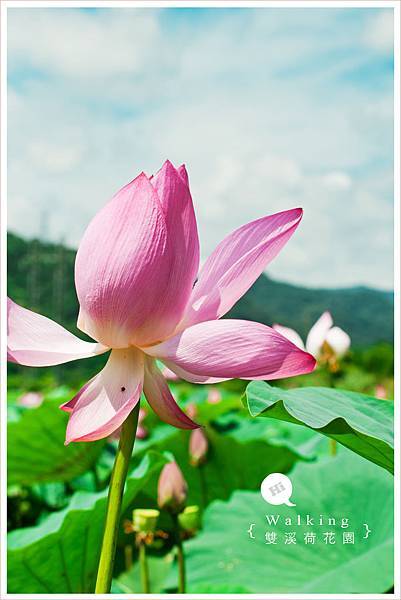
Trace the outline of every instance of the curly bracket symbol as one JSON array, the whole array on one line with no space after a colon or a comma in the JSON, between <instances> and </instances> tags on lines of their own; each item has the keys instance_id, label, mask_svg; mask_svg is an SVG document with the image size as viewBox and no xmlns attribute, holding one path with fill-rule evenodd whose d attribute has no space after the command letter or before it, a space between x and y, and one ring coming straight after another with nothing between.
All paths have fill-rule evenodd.
<instances>
[{"instance_id":1,"label":"curly bracket symbol","mask_svg":"<svg viewBox=\"0 0 401 600\"><path fill-rule=\"evenodd\" d=\"M247 532L249 535L251 539L255 539L255 537L253 533L253 528L255 525L255 523L251 523L249 529L248 528Z\"/></svg>"},{"instance_id":2,"label":"curly bracket symbol","mask_svg":"<svg viewBox=\"0 0 401 600\"><path fill-rule=\"evenodd\" d=\"M363 539L367 539L369 535L372 531L368 526L367 522L366 524L365 522L364 525L366 528L366 530L365 535Z\"/></svg>"}]
</instances>

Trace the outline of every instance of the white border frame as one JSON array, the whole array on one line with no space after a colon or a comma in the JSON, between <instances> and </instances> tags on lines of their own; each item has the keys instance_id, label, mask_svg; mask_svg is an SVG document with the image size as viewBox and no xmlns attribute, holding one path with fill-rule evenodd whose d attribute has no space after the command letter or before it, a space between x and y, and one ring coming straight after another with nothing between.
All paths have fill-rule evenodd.
<instances>
[{"instance_id":1,"label":"white border frame","mask_svg":"<svg viewBox=\"0 0 401 600\"><path fill-rule=\"evenodd\" d=\"M121 8L134 7L143 8L190 7L211 8L215 7L328 8L393 8L394 12L394 301L394 333L395 355L394 366L395 388L395 504L395 548L394 563L395 583L394 594L293 594L184 594L124 594L124 598L135 600L141 599L180 598L193 598L209 600L231 598L241 600L307 599L354 600L355 598L401 600L400 577L400 563L401 526L400 459L401 450L400 429L400 372L401 368L400 329L401 276L400 267L401 256L400 233L400 92L401 85L400 72L401 45L400 40L400 0L196 0L23 0L2 0L1 6L1 143L0 270L0 297L1 301L0 316L1 343L0 348L0 434L1 450L0 459L1 473L0 540L1 557L0 566L0 599L28 599L32 598L57 600L72 599L111 598L119 595L69 594L8 594L6 590L6 535L7 531L6 460L6 357L6 284L7 262L6 256L7 188L7 8L57 8L102 7Z\"/></svg>"}]
</instances>

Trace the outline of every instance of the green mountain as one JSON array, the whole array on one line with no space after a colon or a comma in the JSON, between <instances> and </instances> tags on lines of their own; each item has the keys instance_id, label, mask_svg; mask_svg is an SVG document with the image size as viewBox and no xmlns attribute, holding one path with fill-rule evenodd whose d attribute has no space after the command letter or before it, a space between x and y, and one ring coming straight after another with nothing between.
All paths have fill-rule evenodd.
<instances>
[{"instance_id":1,"label":"green mountain","mask_svg":"<svg viewBox=\"0 0 401 600\"><path fill-rule=\"evenodd\" d=\"M330 310L336 324L348 332L352 339L353 346L365 346L380 342L393 342L393 293L362 287L357 287L342 289L313 289L300 287L272 280L263 274L229 313L229 317L247 319L257 321L270 325L275 322L294 328L305 338L309 329L324 310ZM77 333L76 324L78 305L74 284L74 269L75 251L58 244L45 243L38 240L27 241L9 232L8 237L8 295L17 302L54 319L61 323L71 331Z\"/></svg>"},{"instance_id":2,"label":"green mountain","mask_svg":"<svg viewBox=\"0 0 401 600\"><path fill-rule=\"evenodd\" d=\"M347 331L351 337L353 346L359 347L382 342L393 343L393 320L394 300L393 293L360 286L340 289L319 289L305 288L273 280L263 274L227 315L232 318L243 318L257 321L267 324L278 323L295 329L304 340L310 328L325 310L329 310L333 317L335 324Z\"/></svg>"},{"instance_id":3,"label":"green mountain","mask_svg":"<svg viewBox=\"0 0 401 600\"><path fill-rule=\"evenodd\" d=\"M76 323L78 311L78 303L74 283L74 273L75 251L63 246L40 241L35 239L27 241L16 235L8 232L7 239L7 279L8 295L16 302L30 309L41 313L53 319L62 324L71 331L77 334Z\"/></svg>"}]
</instances>

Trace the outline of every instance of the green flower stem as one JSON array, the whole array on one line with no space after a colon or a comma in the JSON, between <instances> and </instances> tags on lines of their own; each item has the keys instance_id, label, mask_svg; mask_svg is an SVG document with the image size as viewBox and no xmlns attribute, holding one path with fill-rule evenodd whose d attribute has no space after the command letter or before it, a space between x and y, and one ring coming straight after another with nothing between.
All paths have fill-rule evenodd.
<instances>
[{"instance_id":1,"label":"green flower stem","mask_svg":"<svg viewBox=\"0 0 401 600\"><path fill-rule=\"evenodd\" d=\"M133 551L132 546L131 544L127 544L124 548L125 568L126 571L130 570L132 566L133 561L132 559Z\"/></svg>"},{"instance_id":2,"label":"green flower stem","mask_svg":"<svg viewBox=\"0 0 401 600\"><path fill-rule=\"evenodd\" d=\"M146 552L146 543L142 540L139 544L139 558L141 579L142 589L145 594L150 593L150 586L149 573Z\"/></svg>"},{"instance_id":3,"label":"green flower stem","mask_svg":"<svg viewBox=\"0 0 401 600\"><path fill-rule=\"evenodd\" d=\"M181 535L181 531L178 519L178 515L173 514L172 517L174 525L175 535L175 539L177 551L178 571L178 593L183 594L186 590L185 559L182 540Z\"/></svg>"},{"instance_id":4,"label":"green flower stem","mask_svg":"<svg viewBox=\"0 0 401 600\"><path fill-rule=\"evenodd\" d=\"M121 508L124 487L130 459L132 454L138 421L140 403L138 402L136 406L122 425L119 444L114 464L109 487L105 525L99 563L95 592L97 594L106 594L110 592L116 547Z\"/></svg>"}]
</instances>

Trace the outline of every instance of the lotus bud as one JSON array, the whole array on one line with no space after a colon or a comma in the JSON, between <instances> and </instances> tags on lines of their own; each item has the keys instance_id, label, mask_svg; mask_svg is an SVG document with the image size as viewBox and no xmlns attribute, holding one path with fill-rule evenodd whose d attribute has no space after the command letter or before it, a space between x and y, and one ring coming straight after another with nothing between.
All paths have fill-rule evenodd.
<instances>
[{"instance_id":1,"label":"lotus bud","mask_svg":"<svg viewBox=\"0 0 401 600\"><path fill-rule=\"evenodd\" d=\"M192 431L190 436L189 447L190 463L194 466L198 466L202 464L206 461L206 457L208 449L208 441L206 436L202 428L200 428Z\"/></svg>"},{"instance_id":2,"label":"lotus bud","mask_svg":"<svg viewBox=\"0 0 401 600\"><path fill-rule=\"evenodd\" d=\"M27 392L18 398L17 404L26 408L35 408L41 405L43 401L44 397L42 393L36 392Z\"/></svg>"},{"instance_id":3,"label":"lotus bud","mask_svg":"<svg viewBox=\"0 0 401 600\"><path fill-rule=\"evenodd\" d=\"M184 510L178 517L179 524L181 529L185 532L192 535L200 529L201 524L200 515L200 511L198 506L187 506Z\"/></svg>"},{"instance_id":4,"label":"lotus bud","mask_svg":"<svg viewBox=\"0 0 401 600\"><path fill-rule=\"evenodd\" d=\"M149 534L155 532L157 520L159 516L160 512L155 509L135 509L133 512L133 527L134 531L144 534Z\"/></svg>"},{"instance_id":5,"label":"lotus bud","mask_svg":"<svg viewBox=\"0 0 401 600\"><path fill-rule=\"evenodd\" d=\"M375 388L375 397L381 399L385 399L387 398L387 394L386 389L382 384L378 384Z\"/></svg>"},{"instance_id":6,"label":"lotus bud","mask_svg":"<svg viewBox=\"0 0 401 600\"><path fill-rule=\"evenodd\" d=\"M186 412L189 418L193 420L196 418L198 412L196 404L193 401L186 406Z\"/></svg>"},{"instance_id":7,"label":"lotus bud","mask_svg":"<svg viewBox=\"0 0 401 600\"><path fill-rule=\"evenodd\" d=\"M165 509L174 514L178 514L183 510L187 496L188 486L176 462L171 462L164 466L160 475L158 485L158 504L160 509Z\"/></svg>"},{"instance_id":8,"label":"lotus bud","mask_svg":"<svg viewBox=\"0 0 401 600\"><path fill-rule=\"evenodd\" d=\"M148 430L146 427L139 425L138 426L136 434L136 438L142 440L147 438L149 434Z\"/></svg>"},{"instance_id":9,"label":"lotus bud","mask_svg":"<svg viewBox=\"0 0 401 600\"><path fill-rule=\"evenodd\" d=\"M208 394L207 401L207 402L211 404L218 404L222 399L221 393L218 389L214 388L211 388Z\"/></svg>"}]
</instances>

